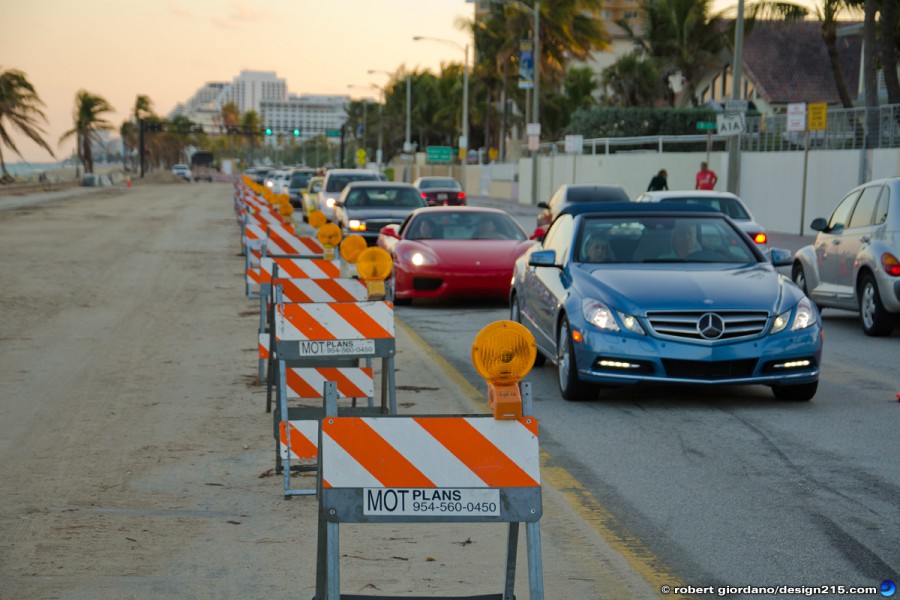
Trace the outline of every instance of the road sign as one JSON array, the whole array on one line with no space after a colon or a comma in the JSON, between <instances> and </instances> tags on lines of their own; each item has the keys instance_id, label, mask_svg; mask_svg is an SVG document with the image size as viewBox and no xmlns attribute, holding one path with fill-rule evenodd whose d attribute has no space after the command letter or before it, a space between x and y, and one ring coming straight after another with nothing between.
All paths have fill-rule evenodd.
<instances>
[{"instance_id":1,"label":"road sign","mask_svg":"<svg viewBox=\"0 0 900 600\"><path fill-rule=\"evenodd\" d=\"M806 103L789 103L788 106L786 130L790 132L802 132L806 130Z\"/></svg>"},{"instance_id":2,"label":"road sign","mask_svg":"<svg viewBox=\"0 0 900 600\"><path fill-rule=\"evenodd\" d=\"M739 99L726 99L724 105L726 112L747 112L749 104L747 100Z\"/></svg>"},{"instance_id":3,"label":"road sign","mask_svg":"<svg viewBox=\"0 0 900 600\"><path fill-rule=\"evenodd\" d=\"M426 149L426 158L428 162L435 163L450 163L453 149L448 146L428 146Z\"/></svg>"},{"instance_id":4,"label":"road sign","mask_svg":"<svg viewBox=\"0 0 900 600\"><path fill-rule=\"evenodd\" d=\"M718 114L716 123L718 132L721 135L738 135L744 132L745 128L744 121L744 117L743 113L724 113L722 114Z\"/></svg>"},{"instance_id":5,"label":"road sign","mask_svg":"<svg viewBox=\"0 0 900 600\"><path fill-rule=\"evenodd\" d=\"M807 107L808 130L812 131L826 130L827 120L827 103L810 103Z\"/></svg>"},{"instance_id":6,"label":"road sign","mask_svg":"<svg viewBox=\"0 0 900 600\"><path fill-rule=\"evenodd\" d=\"M340 130L338 129L329 129L327 130L326 131L326 136L329 137L340 137Z\"/></svg>"},{"instance_id":7,"label":"road sign","mask_svg":"<svg viewBox=\"0 0 900 600\"><path fill-rule=\"evenodd\" d=\"M716 122L702 121L696 122L696 129L702 131L714 131L717 126Z\"/></svg>"}]
</instances>

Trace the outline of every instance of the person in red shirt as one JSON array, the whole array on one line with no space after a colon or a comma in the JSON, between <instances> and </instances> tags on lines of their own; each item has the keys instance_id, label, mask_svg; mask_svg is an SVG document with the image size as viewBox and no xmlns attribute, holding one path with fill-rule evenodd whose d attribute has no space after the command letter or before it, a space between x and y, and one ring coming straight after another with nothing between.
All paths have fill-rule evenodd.
<instances>
[{"instance_id":1,"label":"person in red shirt","mask_svg":"<svg viewBox=\"0 0 900 600\"><path fill-rule=\"evenodd\" d=\"M701 190L713 190L718 180L716 173L708 168L708 164L705 162L701 162L700 170L696 176L696 189Z\"/></svg>"}]
</instances>

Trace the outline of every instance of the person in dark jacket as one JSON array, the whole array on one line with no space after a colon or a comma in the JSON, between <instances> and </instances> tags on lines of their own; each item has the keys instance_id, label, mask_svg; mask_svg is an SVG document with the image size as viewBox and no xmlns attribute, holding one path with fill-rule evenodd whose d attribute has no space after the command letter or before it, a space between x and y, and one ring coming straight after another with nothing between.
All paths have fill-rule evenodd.
<instances>
[{"instance_id":1,"label":"person in dark jacket","mask_svg":"<svg viewBox=\"0 0 900 600\"><path fill-rule=\"evenodd\" d=\"M667 181L667 173L665 169L661 169L655 176L653 176L648 186L647 191L653 191L668 190Z\"/></svg>"}]
</instances>

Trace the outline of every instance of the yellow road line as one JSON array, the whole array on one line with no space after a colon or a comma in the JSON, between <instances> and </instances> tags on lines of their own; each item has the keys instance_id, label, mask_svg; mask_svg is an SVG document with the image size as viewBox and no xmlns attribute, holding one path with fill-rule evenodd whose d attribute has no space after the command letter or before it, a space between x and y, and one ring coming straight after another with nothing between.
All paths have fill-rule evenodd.
<instances>
[{"instance_id":1,"label":"yellow road line","mask_svg":"<svg viewBox=\"0 0 900 600\"><path fill-rule=\"evenodd\" d=\"M657 591L664 585L677 587L685 585L675 573L638 538L632 534L572 475L564 468L556 464L554 458L542 448L541 453L542 479L561 492L575 512L612 548L620 554L630 567ZM437 364L460 388L468 400L472 402L474 409L483 411L487 404L484 395L478 390L442 356L411 328L397 318L395 324L400 326L421 351ZM666 598L688 598L689 596L670 594Z\"/></svg>"}]
</instances>

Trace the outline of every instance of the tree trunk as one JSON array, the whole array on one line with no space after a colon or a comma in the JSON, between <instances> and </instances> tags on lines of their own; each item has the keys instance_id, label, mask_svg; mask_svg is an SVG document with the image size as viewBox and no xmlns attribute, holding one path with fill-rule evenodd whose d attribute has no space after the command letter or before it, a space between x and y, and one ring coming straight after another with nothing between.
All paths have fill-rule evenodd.
<instances>
[{"instance_id":1,"label":"tree trunk","mask_svg":"<svg viewBox=\"0 0 900 600\"><path fill-rule=\"evenodd\" d=\"M841 102L844 108L853 108L853 102L843 75L838 54L836 41L837 37L836 30L836 22L822 23L821 36L826 46L834 79Z\"/></svg>"},{"instance_id":2,"label":"tree trunk","mask_svg":"<svg viewBox=\"0 0 900 600\"><path fill-rule=\"evenodd\" d=\"M877 0L865 0L864 35L864 66L864 78L866 117L865 129L866 133L866 147L873 147L877 144L878 124L878 100L876 68L876 26L875 19L877 11Z\"/></svg>"},{"instance_id":3,"label":"tree trunk","mask_svg":"<svg viewBox=\"0 0 900 600\"><path fill-rule=\"evenodd\" d=\"M881 56L884 72L884 76L888 94L888 103L893 104L900 103L900 79L898 79L896 45L895 46L897 21L898 17L896 0L886 0L882 2L881 19Z\"/></svg>"}]
</instances>

